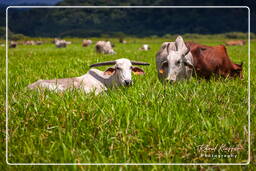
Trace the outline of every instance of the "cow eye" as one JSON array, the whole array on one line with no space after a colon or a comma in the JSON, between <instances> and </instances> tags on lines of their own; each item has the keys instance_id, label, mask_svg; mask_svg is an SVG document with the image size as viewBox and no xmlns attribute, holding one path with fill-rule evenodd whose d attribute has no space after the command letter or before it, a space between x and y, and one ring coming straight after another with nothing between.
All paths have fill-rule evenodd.
<instances>
[{"instance_id":1,"label":"cow eye","mask_svg":"<svg viewBox=\"0 0 256 171\"><path fill-rule=\"evenodd\" d=\"M164 62L162 65L162 67L168 67L168 62Z\"/></svg>"},{"instance_id":2,"label":"cow eye","mask_svg":"<svg viewBox=\"0 0 256 171\"><path fill-rule=\"evenodd\" d=\"M176 65L180 65L181 61L179 59L176 63Z\"/></svg>"},{"instance_id":3,"label":"cow eye","mask_svg":"<svg viewBox=\"0 0 256 171\"><path fill-rule=\"evenodd\" d=\"M121 70L121 68L120 67L116 67L117 70Z\"/></svg>"}]
</instances>

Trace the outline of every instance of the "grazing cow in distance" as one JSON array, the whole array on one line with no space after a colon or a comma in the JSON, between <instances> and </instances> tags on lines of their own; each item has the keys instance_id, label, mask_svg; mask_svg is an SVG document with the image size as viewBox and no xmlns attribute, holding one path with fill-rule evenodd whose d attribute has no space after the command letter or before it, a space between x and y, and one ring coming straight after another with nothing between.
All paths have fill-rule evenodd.
<instances>
[{"instance_id":1,"label":"grazing cow in distance","mask_svg":"<svg viewBox=\"0 0 256 171\"><path fill-rule=\"evenodd\" d=\"M27 45L35 45L36 43L36 42L32 40L27 40L29 41L25 41L24 44Z\"/></svg>"},{"instance_id":2,"label":"grazing cow in distance","mask_svg":"<svg viewBox=\"0 0 256 171\"><path fill-rule=\"evenodd\" d=\"M64 40L57 40L55 43L56 47L59 48L65 48L67 46L67 42Z\"/></svg>"},{"instance_id":3,"label":"grazing cow in distance","mask_svg":"<svg viewBox=\"0 0 256 171\"><path fill-rule=\"evenodd\" d=\"M245 45L246 41L245 43L245 40L230 40L232 41L227 41L226 44L228 46L241 46Z\"/></svg>"},{"instance_id":4,"label":"grazing cow in distance","mask_svg":"<svg viewBox=\"0 0 256 171\"><path fill-rule=\"evenodd\" d=\"M41 41L36 41L35 44L38 45L42 45L44 43Z\"/></svg>"},{"instance_id":5,"label":"grazing cow in distance","mask_svg":"<svg viewBox=\"0 0 256 171\"><path fill-rule=\"evenodd\" d=\"M139 50L146 51L150 50L150 48L148 44L143 44L141 48L139 48Z\"/></svg>"},{"instance_id":6,"label":"grazing cow in distance","mask_svg":"<svg viewBox=\"0 0 256 171\"><path fill-rule=\"evenodd\" d=\"M73 43L70 41L63 40L66 42L66 45L69 45Z\"/></svg>"},{"instance_id":7,"label":"grazing cow in distance","mask_svg":"<svg viewBox=\"0 0 256 171\"><path fill-rule=\"evenodd\" d=\"M112 46L113 47L110 41L98 41L95 46L96 52L104 54L113 54L117 53L113 50Z\"/></svg>"},{"instance_id":8,"label":"grazing cow in distance","mask_svg":"<svg viewBox=\"0 0 256 171\"><path fill-rule=\"evenodd\" d=\"M53 44L57 44L55 43L61 39L55 38L51 41Z\"/></svg>"},{"instance_id":9,"label":"grazing cow in distance","mask_svg":"<svg viewBox=\"0 0 256 171\"><path fill-rule=\"evenodd\" d=\"M126 44L128 42L122 38L120 38L119 41L119 43Z\"/></svg>"},{"instance_id":10,"label":"grazing cow in distance","mask_svg":"<svg viewBox=\"0 0 256 171\"><path fill-rule=\"evenodd\" d=\"M16 48L17 46L17 42L11 41L9 47L10 48Z\"/></svg>"},{"instance_id":11,"label":"grazing cow in distance","mask_svg":"<svg viewBox=\"0 0 256 171\"><path fill-rule=\"evenodd\" d=\"M129 59L122 58L117 60L93 64L89 67L103 66L108 65L114 65L103 72L97 69L90 69L86 74L79 77L48 80L39 80L27 86L30 89L46 89L54 91L64 91L70 89L80 89L87 93L94 92L96 95L105 90L111 87L120 86L128 86L132 85L132 77L131 73L133 72L139 75L144 74L144 71L140 68L132 65L150 65L144 62L130 61Z\"/></svg>"},{"instance_id":12,"label":"grazing cow in distance","mask_svg":"<svg viewBox=\"0 0 256 171\"><path fill-rule=\"evenodd\" d=\"M178 36L175 42L167 42L163 43L159 51L156 56L156 61L159 79L164 80L169 82L173 82L181 80L190 78L193 72L199 76L208 79L213 75L220 75L224 77L238 77L242 78L242 64L234 64L230 59L227 53L225 46L221 45L217 46L207 46L189 42L185 43L182 37Z\"/></svg>"},{"instance_id":13,"label":"grazing cow in distance","mask_svg":"<svg viewBox=\"0 0 256 171\"><path fill-rule=\"evenodd\" d=\"M92 40L83 40L82 45L84 47L86 47L92 44Z\"/></svg>"}]
</instances>

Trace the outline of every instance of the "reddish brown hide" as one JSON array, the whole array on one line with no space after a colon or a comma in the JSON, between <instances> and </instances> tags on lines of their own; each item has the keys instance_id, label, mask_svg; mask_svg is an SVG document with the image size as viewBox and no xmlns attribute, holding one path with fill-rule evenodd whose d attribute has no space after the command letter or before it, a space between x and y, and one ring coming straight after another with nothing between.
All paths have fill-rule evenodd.
<instances>
[{"instance_id":1,"label":"reddish brown hide","mask_svg":"<svg viewBox=\"0 0 256 171\"><path fill-rule=\"evenodd\" d=\"M227 53L227 51L224 45L212 46L201 45L196 43L188 42L187 41L186 45L189 49L190 47L190 52L192 53L193 59L193 64L196 72L198 76L205 77L203 78L209 79L213 74L220 75L224 77L238 77L243 78L242 71L242 63L240 64L236 64L232 62Z\"/></svg>"}]
</instances>

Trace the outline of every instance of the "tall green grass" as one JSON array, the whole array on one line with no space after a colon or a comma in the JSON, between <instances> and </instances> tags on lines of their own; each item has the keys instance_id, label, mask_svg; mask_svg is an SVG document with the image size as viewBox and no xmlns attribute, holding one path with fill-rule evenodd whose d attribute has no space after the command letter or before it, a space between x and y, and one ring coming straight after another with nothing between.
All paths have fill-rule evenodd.
<instances>
[{"instance_id":1,"label":"tall green grass","mask_svg":"<svg viewBox=\"0 0 256 171\"><path fill-rule=\"evenodd\" d=\"M228 47L228 53L232 60L237 63L244 62L244 80L232 79L214 78L209 81L199 78L195 78L172 85L163 84L158 81L155 64L155 55L164 39L129 39L128 44L120 44L114 39L116 55L106 55L96 54L93 45L83 49L80 39L76 39L76 43L62 49L57 49L53 44L46 44L38 46L19 45L16 49L9 49L8 94L9 104L8 108L9 140L8 162L14 163L144 163L230 163L247 162L248 154L248 79L248 57L247 46ZM62 93L29 91L25 86L39 79L47 79L71 77L83 75L89 70L89 65L96 62L111 60L119 58L130 58L128 59L150 62L150 67L142 66L146 73L143 77L133 75L134 85L128 88L114 88L97 96L90 94L85 94L80 91L69 91ZM245 149L237 153L237 158L207 158L201 157L197 147L203 144L214 146L224 144L231 147L241 145ZM4 99L5 84L4 79L4 58L1 62L1 98ZM251 61L251 75L252 89L255 89L255 59L252 54ZM195 42L210 45L222 44L224 40L215 40L199 39ZM144 43L151 45L151 50L146 52L137 50ZM252 93L252 103L255 102L255 95ZM255 49L251 48L251 53L255 55ZM255 112L255 104L250 111ZM1 53L4 53L4 48L0 48ZM4 103L1 109L4 114ZM255 47L255 40L251 43ZM103 70L107 67L99 67ZM4 150L4 139L2 145Z\"/></svg>"}]
</instances>

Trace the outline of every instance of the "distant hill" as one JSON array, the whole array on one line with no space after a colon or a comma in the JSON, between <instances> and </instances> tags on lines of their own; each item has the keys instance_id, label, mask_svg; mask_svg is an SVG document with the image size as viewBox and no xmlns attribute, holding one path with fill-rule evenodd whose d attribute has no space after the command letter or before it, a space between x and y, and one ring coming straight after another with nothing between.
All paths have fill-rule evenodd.
<instances>
[{"instance_id":1,"label":"distant hill","mask_svg":"<svg viewBox=\"0 0 256 171\"><path fill-rule=\"evenodd\" d=\"M195 33L206 34L230 32L247 32L248 28L248 11L246 8L240 9L223 9L217 8L219 9L41 9L19 10L10 9L9 14L9 28L15 33L19 33L30 36L59 36L57 37L67 36L85 37L107 35L111 36L116 35L132 35L141 37L153 35L160 36L167 34L174 34ZM223 5L227 6L232 5L246 5L251 6L251 19L252 23L255 23L255 10L253 5L243 0L226 0L218 1L210 0L196 4L191 0L184 2L177 0L168 1L164 0L151 0L143 1L131 0L127 2L124 2L120 0L113 1L109 0L87 0L86 2L79 0L64 0L57 3L56 5L68 6L69 5L79 5L83 6L94 5L153 5L211 5ZM255 32L255 25L251 24L251 31ZM5 23L0 23L0 26L4 26Z\"/></svg>"}]
</instances>

